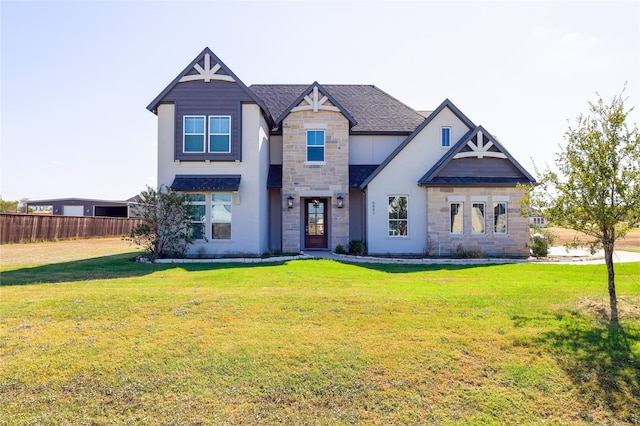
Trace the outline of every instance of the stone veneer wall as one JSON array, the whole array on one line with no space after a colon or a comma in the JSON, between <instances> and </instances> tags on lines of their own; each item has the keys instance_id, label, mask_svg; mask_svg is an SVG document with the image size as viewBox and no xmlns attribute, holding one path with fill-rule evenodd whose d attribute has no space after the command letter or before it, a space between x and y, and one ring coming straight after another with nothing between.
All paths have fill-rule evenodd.
<instances>
[{"instance_id":1,"label":"stone veneer wall","mask_svg":"<svg viewBox=\"0 0 640 426\"><path fill-rule=\"evenodd\" d=\"M302 210L301 198L315 196L329 198L327 216L329 233L328 238L329 248L334 248L338 244L347 245L349 238L349 173L348 168L349 150L349 122L341 113L329 111L310 111L291 112L283 121L283 161L282 184L282 248L284 252L299 252L304 241L304 220ZM325 164L306 164L306 130L325 130ZM294 209L286 208L286 200L291 194L294 198ZM344 208L338 209L336 198L340 194L344 199Z\"/></svg>"},{"instance_id":2,"label":"stone veneer wall","mask_svg":"<svg viewBox=\"0 0 640 426\"><path fill-rule=\"evenodd\" d=\"M530 252L527 245L529 241L529 228L528 219L521 216L520 211L521 206L520 202L523 197L524 192L515 188L499 187L479 187L469 188L447 187L428 187L428 203L427 222L430 254L434 256L450 256L455 254L456 249L460 244L465 249L479 250L486 256L528 257ZM507 234L494 234L493 229L494 218L493 209L493 202L507 201ZM452 197L455 202L463 202L463 234L450 234L450 226L449 207ZM485 234L472 234L471 209L473 202L485 202Z\"/></svg>"}]
</instances>

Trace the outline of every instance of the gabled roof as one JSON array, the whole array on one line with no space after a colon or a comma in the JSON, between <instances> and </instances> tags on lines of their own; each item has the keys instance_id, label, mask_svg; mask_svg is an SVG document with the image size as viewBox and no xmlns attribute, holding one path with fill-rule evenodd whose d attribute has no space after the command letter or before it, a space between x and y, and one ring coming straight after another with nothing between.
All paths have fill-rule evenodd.
<instances>
[{"instance_id":1,"label":"gabled roof","mask_svg":"<svg viewBox=\"0 0 640 426\"><path fill-rule=\"evenodd\" d=\"M150 111L156 114L158 105L162 100L183 78L187 81L194 78L198 74L193 74L194 67L200 67L199 62L208 56L210 61L217 65L212 69L204 69L201 73L205 74L209 77L215 76L218 70L222 70L224 74L217 74L218 79L222 79L233 82L240 86L248 95L253 100L262 108L266 115L270 117L269 111L263 101L254 94L216 55L207 47L166 87L146 108Z\"/></svg>"},{"instance_id":2,"label":"gabled roof","mask_svg":"<svg viewBox=\"0 0 640 426\"><path fill-rule=\"evenodd\" d=\"M532 183L536 181L508 152L494 137L481 126L478 126L461 138L417 183L422 186L468 184L514 185L518 183ZM491 158L499 158L509 162L521 175L517 177L513 176L504 177L494 176L438 176L454 159L473 158L481 159L486 157Z\"/></svg>"},{"instance_id":3,"label":"gabled roof","mask_svg":"<svg viewBox=\"0 0 640 426\"><path fill-rule=\"evenodd\" d=\"M332 96L331 102L339 104L357 123L350 129L353 134L402 134L407 135L414 131L425 119L421 114L386 93L373 85L325 85L321 86ZM271 84L269 85L252 85L248 88L264 102L273 117L281 117L292 105L296 106L312 86L300 85L285 85ZM300 99L297 104L296 99Z\"/></svg>"},{"instance_id":4,"label":"gabled roof","mask_svg":"<svg viewBox=\"0 0 640 426\"><path fill-rule=\"evenodd\" d=\"M447 108L467 126L472 130L475 126L449 99L445 99L402 143L396 148L374 172L370 174L368 178L361 183L360 188L364 189L404 148L442 111Z\"/></svg>"},{"instance_id":5,"label":"gabled roof","mask_svg":"<svg viewBox=\"0 0 640 426\"><path fill-rule=\"evenodd\" d=\"M299 106L304 99L309 105L310 109L316 111L319 109L337 109L354 127L357 123L356 120L342 106L325 88L316 81L309 86L284 110L275 120L275 124L279 126L287 115L299 108L305 108ZM332 105L330 106L325 106L324 103L328 99ZM324 97L320 99L319 91ZM313 98L308 97L313 93Z\"/></svg>"}]
</instances>

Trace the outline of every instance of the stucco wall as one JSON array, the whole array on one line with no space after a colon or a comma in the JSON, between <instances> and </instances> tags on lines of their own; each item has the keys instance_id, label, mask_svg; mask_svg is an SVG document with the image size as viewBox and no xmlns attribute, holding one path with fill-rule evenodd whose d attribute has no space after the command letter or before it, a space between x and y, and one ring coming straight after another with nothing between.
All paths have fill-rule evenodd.
<instances>
[{"instance_id":1,"label":"stucco wall","mask_svg":"<svg viewBox=\"0 0 640 426\"><path fill-rule=\"evenodd\" d=\"M196 241L189 249L189 254L198 254L203 250L208 255L222 255L234 253L261 254L268 250L269 217L266 184L268 173L268 127L261 114L258 106L254 104L242 104L242 161L217 162L193 161L173 161L175 111L172 104L163 104L158 107L158 184L170 186L176 175L237 175L241 175L241 182L237 195L233 196L232 215L232 239L228 240Z\"/></svg>"},{"instance_id":2,"label":"stucco wall","mask_svg":"<svg viewBox=\"0 0 640 426\"><path fill-rule=\"evenodd\" d=\"M407 136L393 135L351 135L349 147L349 164L354 165L374 165L381 164Z\"/></svg>"},{"instance_id":3,"label":"stucco wall","mask_svg":"<svg viewBox=\"0 0 640 426\"><path fill-rule=\"evenodd\" d=\"M470 130L461 120L446 107L377 175L367 187L367 248L370 253L381 254L406 254L411 253L424 254L427 249L427 226L426 222L427 200L427 191L416 184L419 180L448 150L441 147L441 126L448 126L452 128L452 145ZM408 235L404 237L389 237L388 232L388 198L392 195L408 196Z\"/></svg>"}]
</instances>

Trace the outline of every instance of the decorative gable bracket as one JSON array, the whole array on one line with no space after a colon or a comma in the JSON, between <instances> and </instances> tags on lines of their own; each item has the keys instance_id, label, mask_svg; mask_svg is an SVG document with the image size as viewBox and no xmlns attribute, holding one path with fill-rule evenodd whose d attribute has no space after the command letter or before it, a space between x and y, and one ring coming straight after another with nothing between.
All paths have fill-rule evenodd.
<instances>
[{"instance_id":1,"label":"decorative gable bracket","mask_svg":"<svg viewBox=\"0 0 640 426\"><path fill-rule=\"evenodd\" d=\"M313 90L312 98L310 98L308 94L304 96L303 100L307 102L307 105L300 105L293 108L290 112L296 112L300 111L313 110L313 112L317 112L321 110L339 112L341 112L340 109L330 104L326 105L325 104L329 99L326 95L319 99L319 94L318 87L314 85Z\"/></svg>"},{"instance_id":2,"label":"decorative gable bracket","mask_svg":"<svg viewBox=\"0 0 640 426\"><path fill-rule=\"evenodd\" d=\"M473 141L473 139L469 140L466 145L471 149L471 151L457 152L453 157L453 159L467 158L474 157L481 159L487 157L506 159L508 157L503 153L489 150L495 145L489 140L487 144L484 144L484 137L482 131L478 130L476 137L476 142Z\"/></svg>"},{"instance_id":3,"label":"decorative gable bracket","mask_svg":"<svg viewBox=\"0 0 640 426\"><path fill-rule=\"evenodd\" d=\"M210 82L211 80L215 80L231 82L235 82L234 78L228 75L216 74L222 68L220 64L216 64L212 67L210 66L211 58L209 53L205 53L204 58L204 68L197 63L193 67L199 74L187 75L183 76L178 82L186 82L191 81L204 80L204 82Z\"/></svg>"}]
</instances>

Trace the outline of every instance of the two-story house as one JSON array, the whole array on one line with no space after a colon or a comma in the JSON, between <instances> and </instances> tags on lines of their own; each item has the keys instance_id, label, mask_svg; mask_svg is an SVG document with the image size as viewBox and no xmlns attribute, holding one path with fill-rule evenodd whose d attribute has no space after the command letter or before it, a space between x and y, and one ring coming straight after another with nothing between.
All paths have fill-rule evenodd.
<instances>
[{"instance_id":1,"label":"two-story house","mask_svg":"<svg viewBox=\"0 0 640 426\"><path fill-rule=\"evenodd\" d=\"M276 84L247 86L207 47L146 107L158 116L158 183L189 194L195 239L189 253L213 255L238 254L260 254L270 251L296 252L313 249L333 249L339 244L346 247L351 239L365 241L369 254L425 254L449 256L459 248L478 250L489 256L528 256L529 222L519 214L522 193L516 183L529 183L535 180L488 131L472 122L448 99L430 113L419 113L373 85L296 85Z\"/></svg>"}]
</instances>

